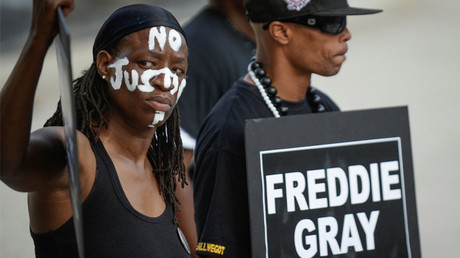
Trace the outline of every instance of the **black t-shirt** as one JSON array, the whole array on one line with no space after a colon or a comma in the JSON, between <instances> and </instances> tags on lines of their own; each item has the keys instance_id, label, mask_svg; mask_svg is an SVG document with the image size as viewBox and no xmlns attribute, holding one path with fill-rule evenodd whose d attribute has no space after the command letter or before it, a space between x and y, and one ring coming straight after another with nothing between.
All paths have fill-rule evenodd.
<instances>
[{"instance_id":1,"label":"black t-shirt","mask_svg":"<svg viewBox=\"0 0 460 258\"><path fill-rule=\"evenodd\" d=\"M213 255L223 255L231 257L249 257L251 253L250 246L249 213L248 204L245 151L244 142L244 123L245 119L273 117L273 115L263 100L256 86L250 84L240 79L232 87L220 100L205 119L198 135L195 153L195 172L193 176L195 209L195 217L199 242L195 253ZM299 102L283 102L289 109L289 115L312 113L312 110L307 101L303 100ZM319 90L318 92L327 111L340 111L333 101Z\"/></svg>"},{"instance_id":2,"label":"black t-shirt","mask_svg":"<svg viewBox=\"0 0 460 258\"><path fill-rule=\"evenodd\" d=\"M184 27L186 33L189 51L187 78L187 85L184 90L178 103L181 117L181 128L195 140L201 123L201 122L221 96L230 88L233 83L246 73L253 51L256 47L255 43L241 34L217 11L210 8L205 8ZM183 146L188 149L192 147L186 141Z\"/></svg>"},{"instance_id":3,"label":"black t-shirt","mask_svg":"<svg viewBox=\"0 0 460 258\"><path fill-rule=\"evenodd\" d=\"M82 205L82 215L84 238L85 257L190 257L187 252L180 237L176 226L173 222L173 210L171 205L167 203L164 213L158 217L148 217L134 209L129 202L124 192L113 164L100 140L93 148L97 163L97 173L92 190ZM31 232L34 241L36 257L63 257L67 258L78 257L73 220L72 218L63 225L57 229L43 234L35 234Z\"/></svg>"}]
</instances>

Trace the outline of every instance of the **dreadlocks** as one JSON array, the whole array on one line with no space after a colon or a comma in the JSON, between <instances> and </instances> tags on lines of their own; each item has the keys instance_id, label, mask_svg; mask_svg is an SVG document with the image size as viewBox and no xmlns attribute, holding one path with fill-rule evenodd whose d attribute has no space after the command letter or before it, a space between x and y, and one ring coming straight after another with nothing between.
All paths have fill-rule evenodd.
<instances>
[{"instance_id":1,"label":"dreadlocks","mask_svg":"<svg viewBox=\"0 0 460 258\"><path fill-rule=\"evenodd\" d=\"M154 173L159 184L160 192L166 202L172 204L174 216L173 220L176 225L178 224L176 214L179 210L178 206L179 202L175 194L176 186L176 180L180 181L183 188L185 184L185 167L183 161L183 149L179 126L180 119L177 106L166 122L162 126L158 127L147 154L147 156L152 165ZM101 78L97 72L96 64L94 62L89 69L83 73L83 75L74 81L73 92L76 101L77 125L77 130L81 131L94 145L98 141L101 128L108 125L105 115L111 110L107 96L107 82ZM59 100L57 108L52 117L47 120L44 126L63 126L61 103Z\"/></svg>"}]
</instances>

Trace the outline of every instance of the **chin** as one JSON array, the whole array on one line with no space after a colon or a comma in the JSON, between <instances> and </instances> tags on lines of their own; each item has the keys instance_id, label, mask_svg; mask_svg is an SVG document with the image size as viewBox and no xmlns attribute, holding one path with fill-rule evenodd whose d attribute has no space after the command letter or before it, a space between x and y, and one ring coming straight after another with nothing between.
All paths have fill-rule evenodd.
<instances>
[{"instance_id":1,"label":"chin","mask_svg":"<svg viewBox=\"0 0 460 258\"><path fill-rule=\"evenodd\" d=\"M324 71L323 73L319 73L317 74L325 77L329 77L337 75L340 71L340 68L332 70L328 71Z\"/></svg>"},{"instance_id":2,"label":"chin","mask_svg":"<svg viewBox=\"0 0 460 258\"><path fill-rule=\"evenodd\" d=\"M340 72L341 68L342 65L340 64L341 65L334 66L329 72L329 76L334 76L338 74Z\"/></svg>"}]
</instances>

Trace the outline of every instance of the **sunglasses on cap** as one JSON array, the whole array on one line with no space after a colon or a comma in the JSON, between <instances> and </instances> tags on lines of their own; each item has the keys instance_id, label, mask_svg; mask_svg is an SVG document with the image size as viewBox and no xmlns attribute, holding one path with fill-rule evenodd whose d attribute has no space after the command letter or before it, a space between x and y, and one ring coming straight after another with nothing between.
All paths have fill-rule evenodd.
<instances>
[{"instance_id":1,"label":"sunglasses on cap","mask_svg":"<svg viewBox=\"0 0 460 258\"><path fill-rule=\"evenodd\" d=\"M345 29L346 25L346 16L315 16L309 15L307 16L303 16L285 19L278 21L285 22L290 22L302 25L319 29L324 33L333 34L340 34ZM269 22L263 26L263 30L267 30L271 22Z\"/></svg>"}]
</instances>

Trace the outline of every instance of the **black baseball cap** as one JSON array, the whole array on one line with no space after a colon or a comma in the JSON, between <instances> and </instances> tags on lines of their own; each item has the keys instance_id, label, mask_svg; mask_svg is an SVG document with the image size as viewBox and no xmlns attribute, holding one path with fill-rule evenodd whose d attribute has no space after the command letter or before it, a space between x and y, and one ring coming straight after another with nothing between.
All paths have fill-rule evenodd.
<instances>
[{"instance_id":1,"label":"black baseball cap","mask_svg":"<svg viewBox=\"0 0 460 258\"><path fill-rule=\"evenodd\" d=\"M247 15L250 21L258 23L264 22L268 22L276 20L281 20L305 15L326 16L337 16L356 15L373 14L383 11L378 9L370 9L350 7L348 4L347 0L245 0L245 6L247 11Z\"/></svg>"}]
</instances>

